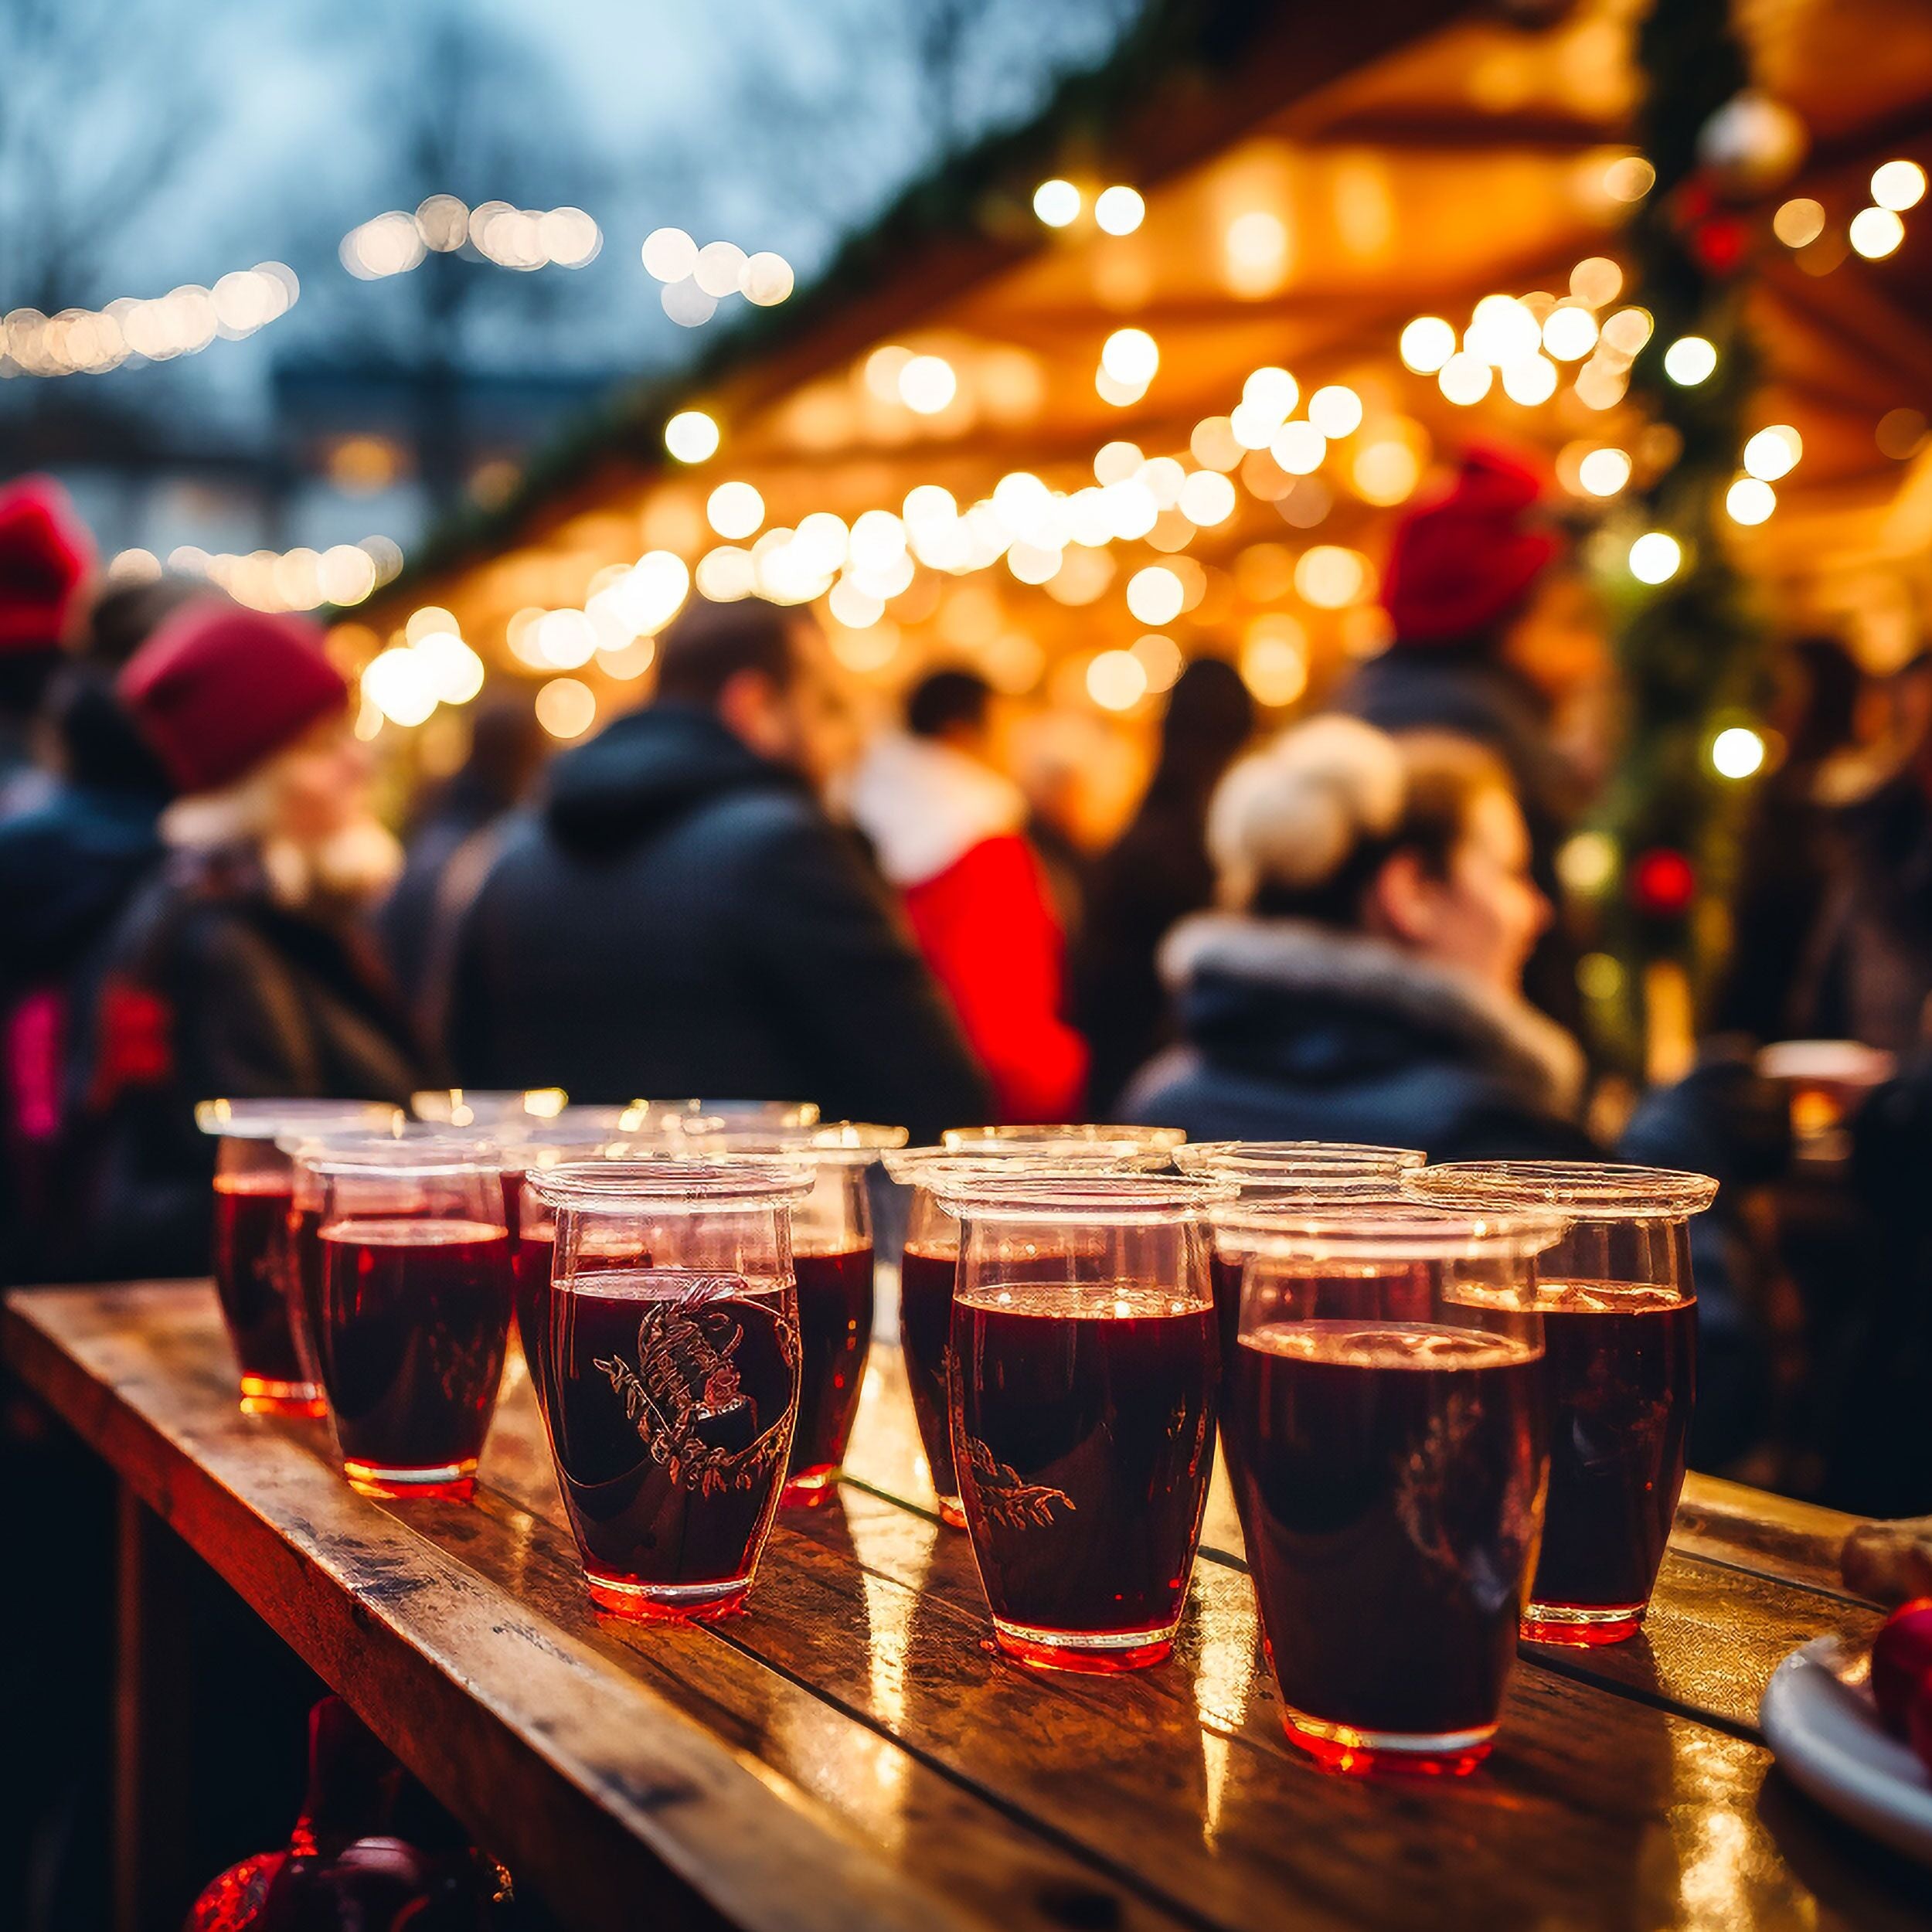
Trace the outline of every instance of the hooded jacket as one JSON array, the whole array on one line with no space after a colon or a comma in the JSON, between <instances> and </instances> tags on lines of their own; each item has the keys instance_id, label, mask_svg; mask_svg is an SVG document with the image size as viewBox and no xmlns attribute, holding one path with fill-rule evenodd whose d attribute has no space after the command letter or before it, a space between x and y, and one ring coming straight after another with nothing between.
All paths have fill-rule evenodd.
<instances>
[{"instance_id":1,"label":"hooded jacket","mask_svg":"<svg viewBox=\"0 0 1932 1932\"><path fill-rule=\"evenodd\" d=\"M1485 1158L1593 1158L1597 1151L1576 1121L1584 1064L1573 1040L1532 1008L1450 968L1406 954L1384 941L1294 920L1205 913L1177 926L1162 948L1162 970L1175 994L1182 1043L1143 1068L1123 1103L1131 1116L1185 1128L1192 1138L1331 1139L1419 1148L1435 1161Z\"/></svg>"},{"instance_id":2,"label":"hooded jacket","mask_svg":"<svg viewBox=\"0 0 1932 1932\"><path fill-rule=\"evenodd\" d=\"M643 1094L811 1099L827 1114L904 1123L918 1139L987 1114L988 1090L944 1000L855 839L833 824L799 777L753 753L706 711L663 703L624 717L554 763L543 803L507 820L500 849L457 932L450 995L450 1046L457 1078L479 1087L559 1084L583 1101L621 1103Z\"/></svg>"}]
</instances>

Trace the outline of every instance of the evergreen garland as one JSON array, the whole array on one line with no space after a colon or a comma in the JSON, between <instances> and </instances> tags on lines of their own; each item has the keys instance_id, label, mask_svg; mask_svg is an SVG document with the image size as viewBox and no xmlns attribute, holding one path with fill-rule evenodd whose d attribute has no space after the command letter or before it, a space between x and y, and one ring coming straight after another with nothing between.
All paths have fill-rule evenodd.
<instances>
[{"instance_id":1,"label":"evergreen garland","mask_svg":"<svg viewBox=\"0 0 1932 1932\"><path fill-rule=\"evenodd\" d=\"M1604 537L1624 716L1620 761L1594 821L1617 854L1601 909L1601 943L1621 971L1586 986L1590 1021L1608 1057L1634 1073L1643 1069L1648 972L1660 960L1678 964L1700 1003L1724 963L1743 815L1753 787L1716 775L1709 753L1716 730L1751 716L1761 696L1763 632L1720 533L1724 495L1736 471L1758 366L1743 315L1748 253L1743 221L1727 207L1699 152L1699 136L1714 114L1748 84L1744 55L1731 27L1730 0L1663 0L1641 24L1636 51L1646 84L1638 134L1656 179L1628 230L1633 294L1653 315L1655 328L1631 369L1630 390L1654 426L1638 441L1638 485ZM1655 588L1636 581L1628 566L1630 542L1652 529L1674 536L1684 552L1677 574ZM1706 337L1718 352L1715 372L1699 385L1682 386L1665 374L1665 352L1684 335Z\"/></svg>"}]
</instances>

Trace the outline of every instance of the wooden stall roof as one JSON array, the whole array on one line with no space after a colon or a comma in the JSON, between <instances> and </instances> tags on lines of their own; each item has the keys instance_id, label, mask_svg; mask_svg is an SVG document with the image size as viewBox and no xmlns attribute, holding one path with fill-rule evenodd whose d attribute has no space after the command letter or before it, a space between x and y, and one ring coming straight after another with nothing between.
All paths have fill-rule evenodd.
<instances>
[{"instance_id":1,"label":"wooden stall roof","mask_svg":"<svg viewBox=\"0 0 1932 1932\"><path fill-rule=\"evenodd\" d=\"M872 628L830 624L834 645L853 668L895 683L935 657L976 658L999 683L1028 689L1054 665L1073 692L1092 655L1155 629L1236 643L1260 620L1315 669L1377 640L1374 573L1394 507L1468 441L1487 439L1539 452L1572 481L1580 449L1632 445L1641 427L1624 406L1585 407L1566 366L1553 399L1458 406L1397 354L1403 324L1429 312L1464 328L1485 293L1563 298L1580 260L1616 256L1623 204L1607 183L1630 148L1635 0L1583 0L1530 27L1468 9L1408 0L1371 8L1168 7L1098 76L1073 86L1033 128L992 144L912 196L812 291L717 346L693 376L642 391L553 457L496 515L445 532L366 619L379 636L426 602L447 607L486 658L515 668L519 613L582 607L607 574L660 547L693 564L723 541L706 526L708 494L726 480L756 486L767 533L828 510L847 522L937 483L966 509L1020 471L1066 494L1095 483L1096 454L1114 441L1200 468L1196 426L1228 414L1255 369L1285 366L1306 400L1322 384L1346 384L1364 410L1311 477L1288 478L1264 451L1241 462L1233 514L1199 529L1173 509L1145 536L1068 548L1049 581L1024 583L1008 561L959 575L921 566ZM1751 206L1760 223L1787 197L1814 196L1827 211L1825 235L1809 248L1771 247L1749 311L1767 370L1753 422L1796 427L1804 451L1769 523L1736 536L1750 568L1794 586L1821 611L1920 597L1932 521L1932 448L1888 456L1875 432L1891 411L1932 409L1932 202L1906 216L1906 244L1883 261L1848 253L1842 238L1876 162L1898 155L1932 163L1932 14L1912 0L1766 0L1739 9L1759 85L1796 111L1809 134L1806 158ZM1103 344L1123 326L1146 330L1158 345L1159 369L1137 400L1111 404L1095 387ZM925 415L893 396L881 349L944 357L957 379L954 399ZM1125 590L1136 570L1165 563L1182 578L1187 607L1164 628L1134 615ZM687 469L665 456L662 424L681 407L705 409L723 431L717 454ZM1129 234L1103 233L1091 219L1094 191L1116 181L1145 194L1145 219ZM1056 232L1032 216L1033 184L1057 173L1087 191L1083 216ZM578 674L621 699L600 658ZM1327 580L1297 563L1324 545Z\"/></svg>"}]
</instances>

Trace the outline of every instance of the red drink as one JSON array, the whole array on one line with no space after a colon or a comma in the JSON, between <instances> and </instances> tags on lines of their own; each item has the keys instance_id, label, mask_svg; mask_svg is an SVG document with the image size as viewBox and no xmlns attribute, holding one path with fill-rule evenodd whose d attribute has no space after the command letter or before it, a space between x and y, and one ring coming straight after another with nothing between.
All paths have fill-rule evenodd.
<instances>
[{"instance_id":1,"label":"red drink","mask_svg":"<svg viewBox=\"0 0 1932 1932\"><path fill-rule=\"evenodd\" d=\"M251 1411L318 1416L323 1412L320 1395L304 1369L291 1322L287 1257L293 1179L287 1172L257 1171L217 1175L215 1180L214 1275L218 1298L239 1362L243 1406Z\"/></svg>"},{"instance_id":2,"label":"red drink","mask_svg":"<svg viewBox=\"0 0 1932 1932\"><path fill-rule=\"evenodd\" d=\"M902 1348L917 1427L943 1517L956 1527L964 1524L952 1445L949 1386L953 1302L957 1272L957 1252L925 1250L908 1247L901 1257L900 1318Z\"/></svg>"},{"instance_id":3,"label":"red drink","mask_svg":"<svg viewBox=\"0 0 1932 1932\"><path fill-rule=\"evenodd\" d=\"M862 1247L834 1251L799 1250L794 1254L802 1362L797 1425L791 1446L785 1501L810 1503L822 1494L843 1460L860 1395L873 1317L873 1251L869 1243Z\"/></svg>"},{"instance_id":4,"label":"red drink","mask_svg":"<svg viewBox=\"0 0 1932 1932\"><path fill-rule=\"evenodd\" d=\"M497 1396L512 1303L507 1240L503 1229L481 1220L373 1219L331 1223L320 1231L325 1261L321 1321L315 1336L321 1373L346 1472L353 1485L374 1494L468 1495Z\"/></svg>"},{"instance_id":5,"label":"red drink","mask_svg":"<svg viewBox=\"0 0 1932 1932\"><path fill-rule=\"evenodd\" d=\"M1262 1325L1241 1336L1233 1372L1230 1429L1240 1445L1234 1469L1253 1575L1291 1740L1332 1767L1468 1770L1487 1753L1497 1720L1538 1536L1544 1461L1539 1357L1532 1345L1497 1334L1422 1324L1341 1320Z\"/></svg>"},{"instance_id":6,"label":"red drink","mask_svg":"<svg viewBox=\"0 0 1932 1932\"><path fill-rule=\"evenodd\" d=\"M1522 1634L1543 1641L1590 1644L1622 1641L1639 1626L1659 1567L1683 1481L1695 1391L1696 1302L1672 1289L1573 1281L1539 1283L1536 1307L1544 1319L1543 1386L1551 1447L1549 1498L1543 1545Z\"/></svg>"},{"instance_id":7,"label":"red drink","mask_svg":"<svg viewBox=\"0 0 1932 1932\"><path fill-rule=\"evenodd\" d=\"M594 1602L620 1615L717 1616L741 1603L780 1499L799 1384L798 1352L787 1284L677 1270L601 1273L552 1287L544 1318L525 1329L525 1346L548 1426L558 1475Z\"/></svg>"},{"instance_id":8,"label":"red drink","mask_svg":"<svg viewBox=\"0 0 1932 1932\"><path fill-rule=\"evenodd\" d=\"M1114 1280L1090 1284L988 1282L959 1289L954 1300L951 1423L964 1512L1002 1648L1025 1662L1100 1671L1135 1668L1167 1656L1185 1599L1211 1470L1216 1352L1213 1311L1168 1288Z\"/></svg>"}]
</instances>

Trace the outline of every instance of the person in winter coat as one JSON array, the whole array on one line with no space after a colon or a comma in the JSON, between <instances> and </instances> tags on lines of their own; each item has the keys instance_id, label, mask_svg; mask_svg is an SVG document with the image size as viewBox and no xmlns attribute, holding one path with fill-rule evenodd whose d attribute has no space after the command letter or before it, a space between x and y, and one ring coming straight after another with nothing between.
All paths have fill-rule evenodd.
<instances>
[{"instance_id":1,"label":"person in winter coat","mask_svg":"<svg viewBox=\"0 0 1932 1932\"><path fill-rule=\"evenodd\" d=\"M992 689L981 677L961 669L931 673L910 695L904 733L883 733L867 750L850 791L852 818L870 841L888 881L899 889L920 949L952 1002L967 1039L992 1078L999 1120L1046 1123L1079 1117L1087 1081L1087 1044L1065 1019L1064 937L1039 861L1025 835L1027 801L995 761Z\"/></svg>"},{"instance_id":2,"label":"person in winter coat","mask_svg":"<svg viewBox=\"0 0 1932 1932\"><path fill-rule=\"evenodd\" d=\"M845 711L809 617L756 600L721 605L697 599L659 641L657 699L554 760L541 803L507 821L497 859L463 917L454 947L448 1044L457 1078L475 1087L563 1085L578 1100L621 1103L642 1094L811 1100L826 1113L906 1124L917 1139L987 1115L990 1094L946 1002L855 838L828 818L815 791L841 760L847 737Z\"/></svg>"},{"instance_id":3,"label":"person in winter coat","mask_svg":"<svg viewBox=\"0 0 1932 1932\"><path fill-rule=\"evenodd\" d=\"M214 1143L196 1129L194 1104L206 1097L366 1098L403 1102L430 1074L360 921L396 867L394 842L369 811L369 755L349 731L346 682L324 655L321 632L308 621L209 603L187 606L158 628L120 674L117 693L179 794L158 821L166 859L128 906L108 945L86 1053L87 1140L76 1227L85 1264L101 1277L203 1272L207 1264Z\"/></svg>"},{"instance_id":4,"label":"person in winter coat","mask_svg":"<svg viewBox=\"0 0 1932 1932\"><path fill-rule=\"evenodd\" d=\"M34 476L0 488L0 819L44 801L49 781L37 764L32 739L46 689L84 614L95 554L91 539L61 487L50 478Z\"/></svg>"},{"instance_id":5,"label":"person in winter coat","mask_svg":"<svg viewBox=\"0 0 1932 1932\"><path fill-rule=\"evenodd\" d=\"M1189 663L1173 688L1162 722L1160 753L1148 789L1134 818L1114 846L1094 866L1088 889L1087 925L1077 964L1077 1019L1089 1039L1093 1056L1090 1099L1103 1118L1133 1072L1172 1036L1166 998L1155 962L1162 937L1179 920L1210 904L1215 883L1205 832L1209 801L1220 777L1253 731L1254 703L1235 668L1222 659L1202 657Z\"/></svg>"},{"instance_id":6,"label":"person in winter coat","mask_svg":"<svg viewBox=\"0 0 1932 1932\"><path fill-rule=\"evenodd\" d=\"M1594 1150L1577 1121L1584 1066L1575 1042L1522 998L1519 975L1549 911L1529 873L1529 837L1504 767L1492 753L1447 735L1398 741L1354 719L1329 716L1291 730L1231 769L1214 796L1207 831L1224 908L1182 921L1162 946L1161 964L1176 1000L1182 1039L1131 1082L1121 1103L1128 1116L1185 1128L1192 1138L1338 1139L1420 1148L1434 1159L1589 1156Z\"/></svg>"}]
</instances>

